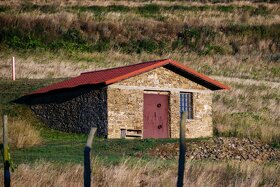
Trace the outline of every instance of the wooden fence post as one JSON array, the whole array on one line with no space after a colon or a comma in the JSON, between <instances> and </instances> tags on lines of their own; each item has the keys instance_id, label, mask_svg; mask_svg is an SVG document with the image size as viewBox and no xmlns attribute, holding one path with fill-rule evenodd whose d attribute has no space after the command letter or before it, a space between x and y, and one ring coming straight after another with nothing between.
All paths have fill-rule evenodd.
<instances>
[{"instance_id":1,"label":"wooden fence post","mask_svg":"<svg viewBox=\"0 0 280 187\"><path fill-rule=\"evenodd\" d=\"M186 112L182 112L181 114L180 127L180 146L179 153L178 170L177 187L183 187L184 182L184 178L185 162L186 151L185 136L185 127L186 117L187 113Z\"/></svg>"},{"instance_id":2,"label":"wooden fence post","mask_svg":"<svg viewBox=\"0 0 280 187\"><path fill-rule=\"evenodd\" d=\"M15 57L12 57L12 80L15 80L16 78L16 66Z\"/></svg>"},{"instance_id":3,"label":"wooden fence post","mask_svg":"<svg viewBox=\"0 0 280 187\"><path fill-rule=\"evenodd\" d=\"M8 127L8 122L7 115L3 115L3 148L4 152L3 156L4 158L4 186L6 187L10 187L10 168L9 157L8 140L8 130L7 125Z\"/></svg>"},{"instance_id":4,"label":"wooden fence post","mask_svg":"<svg viewBox=\"0 0 280 187\"><path fill-rule=\"evenodd\" d=\"M91 128L91 130L88 137L86 145L84 151L84 187L90 187L91 185L91 166L90 155L93 139L95 133L97 129L98 128Z\"/></svg>"}]
</instances>

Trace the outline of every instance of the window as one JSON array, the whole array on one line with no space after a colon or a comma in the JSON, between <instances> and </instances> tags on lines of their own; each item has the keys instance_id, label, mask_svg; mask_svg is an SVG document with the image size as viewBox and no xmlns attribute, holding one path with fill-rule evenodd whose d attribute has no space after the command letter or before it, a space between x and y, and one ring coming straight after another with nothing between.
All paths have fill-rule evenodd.
<instances>
[{"instance_id":1,"label":"window","mask_svg":"<svg viewBox=\"0 0 280 187\"><path fill-rule=\"evenodd\" d=\"M180 93L180 115L182 112L186 112L187 114L187 119L194 119L193 116L193 94L191 93Z\"/></svg>"}]
</instances>

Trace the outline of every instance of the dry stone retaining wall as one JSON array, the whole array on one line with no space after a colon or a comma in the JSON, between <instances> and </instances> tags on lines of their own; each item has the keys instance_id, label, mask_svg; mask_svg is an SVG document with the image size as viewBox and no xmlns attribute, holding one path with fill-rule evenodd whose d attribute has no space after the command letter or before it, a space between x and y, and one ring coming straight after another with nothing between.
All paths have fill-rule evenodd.
<instances>
[{"instance_id":1,"label":"dry stone retaining wall","mask_svg":"<svg viewBox=\"0 0 280 187\"><path fill-rule=\"evenodd\" d=\"M186 145L187 149L186 156L188 159L195 160L200 160L204 159L213 160L229 160L229 159L245 161L246 160L259 162L266 161L280 161L280 150L272 147L257 140L250 139L246 138L224 137L219 137L217 138L212 138L207 140L187 142ZM156 156L167 159L173 159L179 156L179 143L167 143L165 144L161 144L149 150L149 155ZM139 156L141 156L141 153L135 153Z\"/></svg>"},{"instance_id":2,"label":"dry stone retaining wall","mask_svg":"<svg viewBox=\"0 0 280 187\"><path fill-rule=\"evenodd\" d=\"M80 88L78 89L56 93L44 95L34 98L31 104L31 109L45 124L51 128L67 132L85 133L89 133L91 127L97 127L97 135L103 137L107 136L107 96L105 88L96 89L90 88Z\"/></svg>"}]
</instances>

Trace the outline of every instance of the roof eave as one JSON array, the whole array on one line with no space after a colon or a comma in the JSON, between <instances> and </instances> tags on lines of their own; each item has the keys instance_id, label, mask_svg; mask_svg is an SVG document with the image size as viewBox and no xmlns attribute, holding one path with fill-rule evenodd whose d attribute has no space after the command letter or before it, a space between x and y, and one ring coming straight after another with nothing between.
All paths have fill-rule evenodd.
<instances>
[{"instance_id":1,"label":"roof eave","mask_svg":"<svg viewBox=\"0 0 280 187\"><path fill-rule=\"evenodd\" d=\"M230 90L230 87L226 85L207 76L192 69L186 66L182 65L179 63L173 60L170 60L170 64L174 66L183 70L184 71L188 72L197 77L207 82L212 85L217 87L218 88L220 89L213 89L216 90Z\"/></svg>"}]
</instances>

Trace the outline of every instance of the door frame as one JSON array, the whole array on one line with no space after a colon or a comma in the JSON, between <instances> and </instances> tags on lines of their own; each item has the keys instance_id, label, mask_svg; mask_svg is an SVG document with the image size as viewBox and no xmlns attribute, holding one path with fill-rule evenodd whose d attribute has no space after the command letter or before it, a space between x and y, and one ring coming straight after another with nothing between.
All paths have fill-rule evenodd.
<instances>
[{"instance_id":1,"label":"door frame","mask_svg":"<svg viewBox=\"0 0 280 187\"><path fill-rule=\"evenodd\" d=\"M171 138L171 126L170 121L171 123L170 112L170 95L171 95L170 91L166 91L154 90L144 90L143 95L143 117L142 134L142 139L144 139L144 113L145 115L144 110L144 95L147 94L154 94L163 95L167 95L168 99L168 107L167 105L168 109L167 115L168 113L167 122L167 128L168 133L167 138Z\"/></svg>"}]
</instances>

